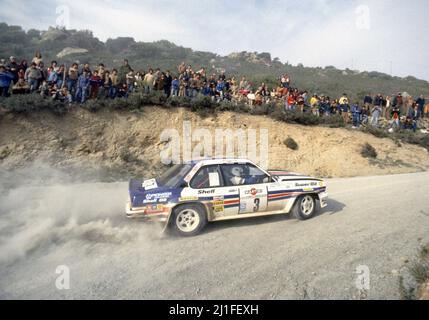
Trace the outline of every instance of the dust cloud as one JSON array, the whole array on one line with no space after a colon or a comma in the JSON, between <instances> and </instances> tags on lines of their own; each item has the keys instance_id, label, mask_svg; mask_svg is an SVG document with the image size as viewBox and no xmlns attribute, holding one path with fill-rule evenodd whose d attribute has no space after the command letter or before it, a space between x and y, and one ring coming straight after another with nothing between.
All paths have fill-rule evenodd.
<instances>
[{"instance_id":1,"label":"dust cloud","mask_svg":"<svg viewBox=\"0 0 429 320\"><path fill-rule=\"evenodd\" d=\"M160 237L159 228L143 229L142 224L127 220L124 215L124 206L127 195L127 182L104 183L92 182L79 183L77 178L78 172L71 172L67 173L38 164L33 166L12 171L0 170L0 265L9 266L24 260L31 255L43 256L53 251L59 250L66 245L68 249L105 245L122 245L144 239L146 241L152 237ZM75 250L81 254L82 250Z\"/></svg>"}]
</instances>

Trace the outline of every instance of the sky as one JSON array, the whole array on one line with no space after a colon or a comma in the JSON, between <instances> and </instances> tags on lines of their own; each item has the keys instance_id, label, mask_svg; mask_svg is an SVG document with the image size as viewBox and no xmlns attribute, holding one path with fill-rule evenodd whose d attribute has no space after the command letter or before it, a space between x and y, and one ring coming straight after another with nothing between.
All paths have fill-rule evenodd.
<instances>
[{"instance_id":1,"label":"sky","mask_svg":"<svg viewBox=\"0 0 429 320\"><path fill-rule=\"evenodd\" d=\"M46 30L50 26L59 25L74 29L90 29L101 41L122 36L134 37L138 41L150 42L164 39L195 50L208 51L223 55L233 52L248 51L268 52L282 61L295 65L301 63L307 66L335 66L342 69L347 68L363 71L378 71L402 77L410 75L429 81L429 63L428 59L429 39L426 18L429 12L429 1L424 0L271 0L74 0L0 0L0 21L30 29Z\"/></svg>"}]
</instances>

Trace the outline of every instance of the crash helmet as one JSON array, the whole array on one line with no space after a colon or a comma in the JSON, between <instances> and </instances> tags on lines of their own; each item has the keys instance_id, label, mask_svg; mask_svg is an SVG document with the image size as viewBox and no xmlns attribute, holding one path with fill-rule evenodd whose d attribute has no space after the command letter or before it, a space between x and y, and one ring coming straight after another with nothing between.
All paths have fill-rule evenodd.
<instances>
[{"instance_id":1,"label":"crash helmet","mask_svg":"<svg viewBox=\"0 0 429 320\"><path fill-rule=\"evenodd\" d=\"M236 177L242 177L244 172L242 168L240 166L236 166L231 169L231 174Z\"/></svg>"}]
</instances>

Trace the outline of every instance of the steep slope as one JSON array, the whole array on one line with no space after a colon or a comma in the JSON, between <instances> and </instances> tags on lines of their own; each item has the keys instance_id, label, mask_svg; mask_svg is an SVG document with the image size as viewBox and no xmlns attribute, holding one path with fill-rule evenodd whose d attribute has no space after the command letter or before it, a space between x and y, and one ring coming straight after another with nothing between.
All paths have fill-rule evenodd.
<instances>
[{"instance_id":1,"label":"steep slope","mask_svg":"<svg viewBox=\"0 0 429 320\"><path fill-rule=\"evenodd\" d=\"M114 111L105 110L95 113L80 109L76 109L60 118L48 112L39 112L23 115L6 114L0 118L0 169L8 169L36 163L61 168L78 168L80 172L105 172L110 179L125 179L131 175L152 176L165 169L159 156L167 143L161 141L161 133L166 129L175 129L182 137L184 121L188 121L194 133L196 129L206 129L214 140L216 129L242 129L247 134L247 129L255 129L258 149L260 145L260 129L268 129L268 159L270 169L286 169L324 177L347 177L424 171L429 169L429 160L428 151L421 147L403 144L399 146L391 139L380 139L364 133L343 129L334 129L322 127L308 127L283 123L266 117L226 112L204 119L185 109L165 109L158 107L145 107L142 112ZM362 157L360 153L364 142L370 143L377 150L378 158L370 160ZM289 150L283 142L289 135L298 143L299 149L295 151ZM212 140L212 149L216 141ZM198 140L192 146L197 146Z\"/></svg>"}]
</instances>

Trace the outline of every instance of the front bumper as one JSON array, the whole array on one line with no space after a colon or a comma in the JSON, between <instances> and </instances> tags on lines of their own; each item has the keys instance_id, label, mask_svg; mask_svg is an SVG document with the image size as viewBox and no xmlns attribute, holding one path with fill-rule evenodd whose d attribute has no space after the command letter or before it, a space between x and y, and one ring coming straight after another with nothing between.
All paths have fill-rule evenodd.
<instances>
[{"instance_id":1,"label":"front bumper","mask_svg":"<svg viewBox=\"0 0 429 320\"><path fill-rule=\"evenodd\" d=\"M320 205L321 208L325 208L328 204L327 205L328 193L326 192L321 192L323 193L319 193L319 197Z\"/></svg>"}]
</instances>

